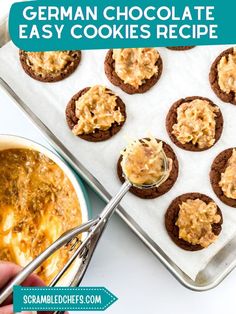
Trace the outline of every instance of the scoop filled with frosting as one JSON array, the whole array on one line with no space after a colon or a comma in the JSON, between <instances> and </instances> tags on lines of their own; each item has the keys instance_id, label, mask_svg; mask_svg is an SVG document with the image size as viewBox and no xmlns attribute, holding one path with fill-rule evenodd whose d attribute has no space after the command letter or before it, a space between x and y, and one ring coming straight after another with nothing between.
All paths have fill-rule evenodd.
<instances>
[{"instance_id":1,"label":"scoop filled with frosting","mask_svg":"<svg viewBox=\"0 0 236 314\"><path fill-rule=\"evenodd\" d=\"M159 142L154 138L152 137L148 139L135 140L128 144L126 148L122 153L122 160L121 165L123 172L124 177L128 180L135 186L140 188L160 185L162 183L167 180L168 177L172 168L172 160L167 158L163 149L163 144L160 140Z\"/></svg>"}]
</instances>

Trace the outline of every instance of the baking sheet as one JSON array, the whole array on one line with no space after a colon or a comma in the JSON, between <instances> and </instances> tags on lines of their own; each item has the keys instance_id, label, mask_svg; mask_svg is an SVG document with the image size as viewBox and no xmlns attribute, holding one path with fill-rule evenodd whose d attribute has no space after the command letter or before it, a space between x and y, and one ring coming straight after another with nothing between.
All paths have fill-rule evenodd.
<instances>
[{"instance_id":1,"label":"baking sheet","mask_svg":"<svg viewBox=\"0 0 236 314\"><path fill-rule=\"evenodd\" d=\"M102 50L90 51L83 51L81 64L75 73L65 80L54 84L46 84L35 81L28 77L22 70L18 60L18 50L10 43L0 50L0 74L50 129L62 140L65 145L100 182L112 195L121 187L116 175L116 162L122 149L126 144L126 137L133 138L146 136L150 133L170 144L176 152L180 165L180 172L178 181L171 191L156 200L142 200L130 194L123 200L122 205L128 213L137 223L193 281L199 272L209 261L236 233L236 214L235 209L229 207L220 202L214 194L209 183L208 174L212 160L219 152L228 147L236 146L235 130L236 107L222 102L212 92L208 82L208 75L210 64L214 59L226 46L197 47L185 52L176 52L163 48L159 49L164 65L163 75L158 83L148 92L142 95L127 95L110 83L104 74L103 63L106 51ZM223 231L218 241L205 250L197 252L186 252L180 249L173 244L166 233L163 222L164 214L171 200L177 196L187 192L199 192L204 193L216 200L222 210L224 217ZM122 130L114 137L108 141L101 143L89 143L73 136L66 124L64 113L65 107L71 96L84 87L94 84L103 84L115 91L123 100L126 104L128 119ZM171 143L165 129L165 118L171 104L177 99L192 95L198 95L208 97L220 106L225 120L224 132L220 141L210 150L199 153L194 153L183 151Z\"/></svg>"}]
</instances>

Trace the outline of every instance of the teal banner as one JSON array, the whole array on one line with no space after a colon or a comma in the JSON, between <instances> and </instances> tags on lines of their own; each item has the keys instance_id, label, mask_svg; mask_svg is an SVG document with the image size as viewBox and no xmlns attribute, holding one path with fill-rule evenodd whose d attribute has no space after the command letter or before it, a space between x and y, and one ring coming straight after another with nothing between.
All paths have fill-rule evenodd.
<instances>
[{"instance_id":1,"label":"teal banner","mask_svg":"<svg viewBox=\"0 0 236 314\"><path fill-rule=\"evenodd\" d=\"M116 301L117 301L117 297L110 293L106 288L102 287L32 287L27 287L15 286L13 293L13 302L14 312L31 311L104 311Z\"/></svg>"},{"instance_id":2,"label":"teal banner","mask_svg":"<svg viewBox=\"0 0 236 314\"><path fill-rule=\"evenodd\" d=\"M171 46L186 45L235 44L236 40L236 34L235 30L236 24L235 14L236 10L236 0L147 0L143 1L129 0L124 1L116 0L47 0L41 1L27 1L13 4L10 12L9 25L10 34L15 45L22 49L30 51L65 50L112 48L139 47Z\"/></svg>"}]
</instances>

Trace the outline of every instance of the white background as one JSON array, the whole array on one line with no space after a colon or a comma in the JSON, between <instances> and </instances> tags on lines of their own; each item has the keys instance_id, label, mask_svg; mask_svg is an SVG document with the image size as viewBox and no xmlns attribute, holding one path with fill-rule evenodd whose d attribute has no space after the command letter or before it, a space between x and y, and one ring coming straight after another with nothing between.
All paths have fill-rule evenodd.
<instances>
[{"instance_id":1,"label":"white background","mask_svg":"<svg viewBox=\"0 0 236 314\"><path fill-rule=\"evenodd\" d=\"M143 314L151 314L155 313L166 314L174 313L177 314L197 314L201 313L206 314L212 313L217 314L227 313L228 314L235 314L236 304L236 271L233 271L226 280L213 290L201 293L190 291L180 285L155 257L141 242L120 219L116 214L111 220L98 246L91 264L85 277L82 283L83 286L105 286L120 299L108 309L105 313L114 314L128 313ZM22 135L47 145L43 137L40 133L13 104L8 100L6 96L0 93L0 133ZM96 215L102 208L105 204L91 191L89 191L93 209L93 215Z\"/></svg>"}]
</instances>

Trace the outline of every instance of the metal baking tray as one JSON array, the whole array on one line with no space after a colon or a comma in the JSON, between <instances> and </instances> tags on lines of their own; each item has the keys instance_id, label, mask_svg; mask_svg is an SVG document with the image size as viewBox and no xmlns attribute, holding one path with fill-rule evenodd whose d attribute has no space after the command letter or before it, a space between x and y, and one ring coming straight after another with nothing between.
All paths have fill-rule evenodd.
<instances>
[{"instance_id":1,"label":"metal baking tray","mask_svg":"<svg viewBox=\"0 0 236 314\"><path fill-rule=\"evenodd\" d=\"M115 211L130 228L144 243L177 280L184 286L189 289L196 291L204 291L212 289L222 282L227 275L236 267L236 237L231 240L223 249L217 253L204 270L199 273L195 281L188 277L163 251L137 224L125 211L120 205ZM96 179L65 146L56 135L52 133L46 125L34 114L30 108L12 89L0 76L0 87L3 92L8 95L27 117L32 121L45 137L51 145L74 169L99 196L107 203L111 197L111 196L101 184Z\"/></svg>"}]
</instances>

